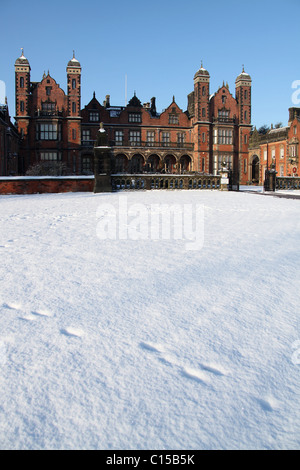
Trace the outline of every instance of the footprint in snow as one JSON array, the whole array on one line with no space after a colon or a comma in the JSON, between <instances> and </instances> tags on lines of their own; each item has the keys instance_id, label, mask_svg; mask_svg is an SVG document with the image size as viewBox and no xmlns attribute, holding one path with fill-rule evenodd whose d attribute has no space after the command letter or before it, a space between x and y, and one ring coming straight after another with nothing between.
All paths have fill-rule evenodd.
<instances>
[{"instance_id":1,"label":"footprint in snow","mask_svg":"<svg viewBox=\"0 0 300 470\"><path fill-rule=\"evenodd\" d=\"M45 310L39 310L35 311L31 311L32 315L44 317L52 317L53 315L49 312Z\"/></svg>"},{"instance_id":2,"label":"footprint in snow","mask_svg":"<svg viewBox=\"0 0 300 470\"><path fill-rule=\"evenodd\" d=\"M159 361L167 365L172 365L176 362L171 355L167 354L165 354L165 351L162 345L153 344L153 343L140 342L140 347L146 351L157 353Z\"/></svg>"},{"instance_id":3,"label":"footprint in snow","mask_svg":"<svg viewBox=\"0 0 300 470\"><path fill-rule=\"evenodd\" d=\"M140 345L141 348L146 350L159 353L163 352L163 348L159 345L157 345L149 343L141 342Z\"/></svg>"},{"instance_id":4,"label":"footprint in snow","mask_svg":"<svg viewBox=\"0 0 300 470\"><path fill-rule=\"evenodd\" d=\"M64 329L61 329L61 333L67 336L76 337L82 337L83 335L83 331L79 329L71 327L68 327Z\"/></svg>"},{"instance_id":5,"label":"footprint in snow","mask_svg":"<svg viewBox=\"0 0 300 470\"><path fill-rule=\"evenodd\" d=\"M260 405L264 411L266 411L270 412L276 410L276 409L278 406L277 401L271 397L266 399L256 398L256 400Z\"/></svg>"},{"instance_id":6,"label":"footprint in snow","mask_svg":"<svg viewBox=\"0 0 300 470\"><path fill-rule=\"evenodd\" d=\"M229 373L220 366L200 364L200 369L194 369L190 367L181 367L174 357L170 355L165 353L163 346L148 342L140 342L140 347L146 351L158 354L158 359L163 363L169 366L174 366L178 368L183 376L187 378L206 385L210 384L209 373L217 376L225 376Z\"/></svg>"},{"instance_id":7,"label":"footprint in snow","mask_svg":"<svg viewBox=\"0 0 300 470\"><path fill-rule=\"evenodd\" d=\"M21 310L21 305L16 303L4 303L3 302L2 307L5 308L12 310Z\"/></svg>"},{"instance_id":8,"label":"footprint in snow","mask_svg":"<svg viewBox=\"0 0 300 470\"><path fill-rule=\"evenodd\" d=\"M18 240L11 239L10 240L6 240L8 241L3 245L0 245L0 248L10 248L15 241L16 241Z\"/></svg>"},{"instance_id":9,"label":"footprint in snow","mask_svg":"<svg viewBox=\"0 0 300 470\"><path fill-rule=\"evenodd\" d=\"M36 319L36 317L35 316L31 314L27 314L27 315L22 316L24 317L18 317L22 320L29 321L35 321Z\"/></svg>"},{"instance_id":10,"label":"footprint in snow","mask_svg":"<svg viewBox=\"0 0 300 470\"><path fill-rule=\"evenodd\" d=\"M189 368L183 368L182 371L182 375L188 378L204 384L207 385L209 382L208 377L200 370L193 369Z\"/></svg>"},{"instance_id":11,"label":"footprint in snow","mask_svg":"<svg viewBox=\"0 0 300 470\"><path fill-rule=\"evenodd\" d=\"M227 371L226 371L221 367L212 365L214 366L209 365L201 364L200 364L201 368L202 369L215 375L219 375L222 376L227 375Z\"/></svg>"},{"instance_id":12,"label":"footprint in snow","mask_svg":"<svg viewBox=\"0 0 300 470\"><path fill-rule=\"evenodd\" d=\"M54 316L51 313L46 310L35 310L37 311L32 311L29 313L25 313L23 317L18 317L23 320L30 321L36 320L37 315L38 316L45 317L50 317ZM1 308L5 308L10 310L23 311L25 310L22 306L21 304L15 303L3 303Z\"/></svg>"}]
</instances>

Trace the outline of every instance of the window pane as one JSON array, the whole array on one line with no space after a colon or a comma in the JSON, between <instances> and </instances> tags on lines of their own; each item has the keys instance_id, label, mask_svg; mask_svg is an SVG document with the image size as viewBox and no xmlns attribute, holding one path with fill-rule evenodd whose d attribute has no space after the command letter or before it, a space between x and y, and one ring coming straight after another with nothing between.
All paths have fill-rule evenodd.
<instances>
[{"instance_id":1,"label":"window pane","mask_svg":"<svg viewBox=\"0 0 300 470\"><path fill-rule=\"evenodd\" d=\"M139 113L129 113L128 116L128 122L133 122L137 123L141 122L141 114Z\"/></svg>"},{"instance_id":2,"label":"window pane","mask_svg":"<svg viewBox=\"0 0 300 470\"><path fill-rule=\"evenodd\" d=\"M97 112L90 112L89 119L90 117L90 121L96 122L94 121L99 121L99 113Z\"/></svg>"}]
</instances>

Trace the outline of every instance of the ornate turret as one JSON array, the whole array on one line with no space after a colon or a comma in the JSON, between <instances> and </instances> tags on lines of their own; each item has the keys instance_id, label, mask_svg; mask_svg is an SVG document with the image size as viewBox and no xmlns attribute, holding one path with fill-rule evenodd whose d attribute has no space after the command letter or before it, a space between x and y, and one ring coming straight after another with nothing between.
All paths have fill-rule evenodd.
<instances>
[{"instance_id":1,"label":"ornate turret","mask_svg":"<svg viewBox=\"0 0 300 470\"><path fill-rule=\"evenodd\" d=\"M20 57L16 59L15 64L15 90L16 104L15 106L16 118L18 130L23 136L27 134L29 122L28 118L29 112L30 81L30 65L28 59L24 55L23 47L21 50L22 52Z\"/></svg>"},{"instance_id":2,"label":"ornate turret","mask_svg":"<svg viewBox=\"0 0 300 470\"><path fill-rule=\"evenodd\" d=\"M199 80L204 81L209 81L210 76L208 71L203 67L202 60L201 63L201 68L195 73L194 78L194 82L195 82Z\"/></svg>"},{"instance_id":3,"label":"ornate turret","mask_svg":"<svg viewBox=\"0 0 300 470\"><path fill-rule=\"evenodd\" d=\"M81 68L80 62L75 58L75 52L73 49L73 58L68 62L67 67L74 67L82 69Z\"/></svg>"},{"instance_id":4,"label":"ornate turret","mask_svg":"<svg viewBox=\"0 0 300 470\"><path fill-rule=\"evenodd\" d=\"M202 60L201 62L201 66L194 76L194 90L192 95L189 99L190 103L189 105L190 109L193 114L193 130L195 138L194 145L194 152L196 165L194 168L199 171L208 172L210 161L209 149L210 115L209 99L210 97L210 76L208 71L203 66Z\"/></svg>"},{"instance_id":5,"label":"ornate turret","mask_svg":"<svg viewBox=\"0 0 300 470\"><path fill-rule=\"evenodd\" d=\"M251 82L252 82L250 75L246 73L244 69L244 64L241 72L236 79L235 84L236 82L236 86L240 85L241 82L246 82L247 87L248 86L251 86Z\"/></svg>"},{"instance_id":6,"label":"ornate turret","mask_svg":"<svg viewBox=\"0 0 300 470\"><path fill-rule=\"evenodd\" d=\"M16 59L15 64L15 66L29 66L30 69L30 67L29 62L27 58L24 55L24 51L22 47L21 49L22 53L20 57Z\"/></svg>"},{"instance_id":7,"label":"ornate turret","mask_svg":"<svg viewBox=\"0 0 300 470\"><path fill-rule=\"evenodd\" d=\"M239 123L245 125L251 125L251 85L252 81L250 75L246 73L243 65L242 72L238 76L235 81L236 91L236 99L238 104L239 110Z\"/></svg>"}]
</instances>

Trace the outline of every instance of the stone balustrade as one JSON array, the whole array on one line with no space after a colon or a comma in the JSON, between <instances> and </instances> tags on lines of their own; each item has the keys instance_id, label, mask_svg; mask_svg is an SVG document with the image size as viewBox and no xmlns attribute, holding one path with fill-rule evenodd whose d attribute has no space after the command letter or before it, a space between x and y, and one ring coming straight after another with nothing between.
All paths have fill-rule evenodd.
<instances>
[{"instance_id":1,"label":"stone balustrade","mask_svg":"<svg viewBox=\"0 0 300 470\"><path fill-rule=\"evenodd\" d=\"M278 177L277 175L276 180L276 190L287 189L300 189L300 177Z\"/></svg>"},{"instance_id":2,"label":"stone balustrade","mask_svg":"<svg viewBox=\"0 0 300 470\"><path fill-rule=\"evenodd\" d=\"M176 174L138 174L134 175L130 174L111 174L112 189L113 191L126 190L137 190L142 189L146 190L157 189L228 189L221 187L221 176L210 175Z\"/></svg>"}]
</instances>

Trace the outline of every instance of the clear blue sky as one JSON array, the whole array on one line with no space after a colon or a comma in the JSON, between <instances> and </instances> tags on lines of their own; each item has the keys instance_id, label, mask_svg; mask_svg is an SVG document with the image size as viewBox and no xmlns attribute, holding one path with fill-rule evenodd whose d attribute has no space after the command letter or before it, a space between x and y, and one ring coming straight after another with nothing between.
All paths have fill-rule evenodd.
<instances>
[{"instance_id":1,"label":"clear blue sky","mask_svg":"<svg viewBox=\"0 0 300 470\"><path fill-rule=\"evenodd\" d=\"M224 82L228 82L231 93L235 96L235 80L245 64L245 70L252 77L252 124L258 126L280 122L287 124L289 107L294 106L292 99L292 83L300 78L299 48L300 44L300 0L253 0L246 2L239 0L218 0L212 1L190 0L153 0L149 3L138 0L71 0L54 0L46 3L39 0L15 1L0 0L1 16L0 80L5 81L10 113L14 117L15 106L14 83L14 62L20 55L22 46L31 66L31 81L40 81L44 71L48 71L66 92L66 64L71 59L73 50L82 67L82 108L91 100L94 91L101 104L108 93L111 97L111 105L125 105L125 75L127 75L127 98L130 99L135 91L141 102L147 102L155 95L158 112L171 104L173 94L180 108L185 111L187 107L187 94L193 90L193 76L200 67L202 60L211 77L210 92L215 92Z\"/></svg>"}]
</instances>

